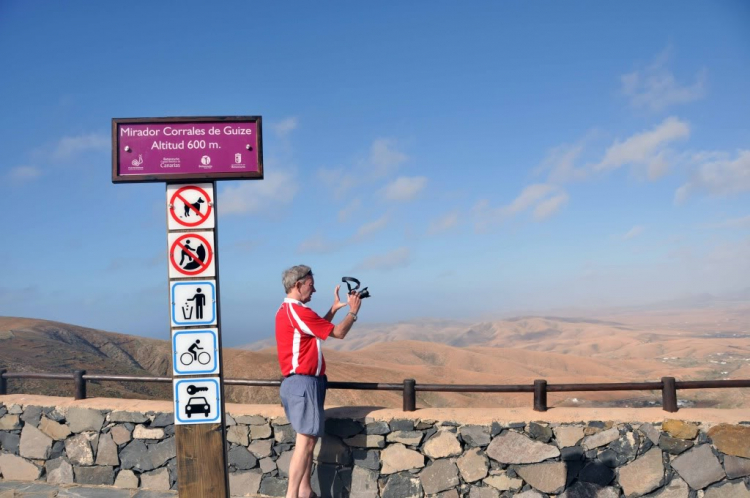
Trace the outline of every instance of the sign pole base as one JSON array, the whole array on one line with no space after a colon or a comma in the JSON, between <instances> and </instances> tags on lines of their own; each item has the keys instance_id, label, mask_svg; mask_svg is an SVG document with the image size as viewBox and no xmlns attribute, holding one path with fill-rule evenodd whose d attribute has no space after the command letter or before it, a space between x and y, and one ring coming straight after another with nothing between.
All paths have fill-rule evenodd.
<instances>
[{"instance_id":1,"label":"sign pole base","mask_svg":"<svg viewBox=\"0 0 750 498\"><path fill-rule=\"evenodd\" d=\"M175 425L178 483L178 493L181 498L212 498L229 496L225 475L226 469L225 452L223 446L223 432L220 424L196 424L194 425Z\"/></svg>"}]
</instances>

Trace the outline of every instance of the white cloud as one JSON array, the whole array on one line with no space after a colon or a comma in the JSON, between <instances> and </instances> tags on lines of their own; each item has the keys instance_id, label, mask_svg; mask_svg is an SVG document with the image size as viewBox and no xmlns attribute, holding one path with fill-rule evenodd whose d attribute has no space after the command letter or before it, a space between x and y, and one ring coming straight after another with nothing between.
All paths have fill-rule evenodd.
<instances>
[{"instance_id":1,"label":"white cloud","mask_svg":"<svg viewBox=\"0 0 750 498\"><path fill-rule=\"evenodd\" d=\"M698 72L692 84L682 84L677 81L673 73L666 67L670 57L671 49L667 48L655 58L651 64L621 77L622 91L630 100L631 105L636 108L646 108L653 111L658 111L672 105L688 103L702 98L706 92L707 71L704 69Z\"/></svg>"},{"instance_id":2,"label":"white cloud","mask_svg":"<svg viewBox=\"0 0 750 498\"><path fill-rule=\"evenodd\" d=\"M709 229L734 228L743 228L747 227L750 228L750 215L742 217L729 219L716 223L701 225L700 228Z\"/></svg>"},{"instance_id":3,"label":"white cloud","mask_svg":"<svg viewBox=\"0 0 750 498\"><path fill-rule=\"evenodd\" d=\"M683 202L695 192L706 192L710 195L723 197L750 192L750 150L738 150L736 158L732 159L728 154L715 152L694 154L691 161L698 166L690 180L677 189L675 196L675 202L679 204Z\"/></svg>"},{"instance_id":4,"label":"white cloud","mask_svg":"<svg viewBox=\"0 0 750 498\"><path fill-rule=\"evenodd\" d=\"M437 219L432 221L429 226L427 230L427 235L434 235L449 230L454 227L458 225L459 221L459 212L452 212L444 215Z\"/></svg>"},{"instance_id":5,"label":"white cloud","mask_svg":"<svg viewBox=\"0 0 750 498\"><path fill-rule=\"evenodd\" d=\"M385 215L380 218L372 222L366 223L359 228L355 234L350 240L353 242L358 242L381 230L386 227L390 220L388 215Z\"/></svg>"},{"instance_id":6,"label":"white cloud","mask_svg":"<svg viewBox=\"0 0 750 498\"><path fill-rule=\"evenodd\" d=\"M537 173L543 171L550 170L548 178L550 182L559 183L585 179L590 173L584 168L574 166L585 147L584 141L571 145L565 144L552 149L542 163L536 170Z\"/></svg>"},{"instance_id":7,"label":"white cloud","mask_svg":"<svg viewBox=\"0 0 750 498\"><path fill-rule=\"evenodd\" d=\"M644 229L644 227L640 225L635 225L637 226L632 227L628 232L621 236L622 240L628 240L632 239L636 237L642 233Z\"/></svg>"},{"instance_id":8,"label":"white cloud","mask_svg":"<svg viewBox=\"0 0 750 498\"><path fill-rule=\"evenodd\" d=\"M553 215L562 207L566 204L569 199L568 193L563 192L554 196L539 203L534 210L534 219L541 221Z\"/></svg>"},{"instance_id":9,"label":"white cloud","mask_svg":"<svg viewBox=\"0 0 750 498\"><path fill-rule=\"evenodd\" d=\"M261 212L266 212L278 206L290 204L295 196L299 188L294 175L289 172L275 168L268 167L265 171L264 179L259 181L246 181L225 188L221 194L219 209L222 214L255 214Z\"/></svg>"},{"instance_id":10,"label":"white cloud","mask_svg":"<svg viewBox=\"0 0 750 498\"><path fill-rule=\"evenodd\" d=\"M487 200L480 200L475 206L473 211L477 218L477 229L482 230L491 224L503 221L533 208L533 216L536 221L541 221L551 216L567 203L570 196L558 186L551 184L533 184L525 187L522 191L510 204L491 209Z\"/></svg>"},{"instance_id":11,"label":"white cloud","mask_svg":"<svg viewBox=\"0 0 750 498\"><path fill-rule=\"evenodd\" d=\"M64 137L58 141L52 154L55 159L66 159L78 153L90 150L96 150L100 151L109 150L112 145L110 136L98 133L91 133L69 137Z\"/></svg>"},{"instance_id":12,"label":"white cloud","mask_svg":"<svg viewBox=\"0 0 750 498\"><path fill-rule=\"evenodd\" d=\"M281 137L285 137L292 131L297 128L298 124L298 117L290 117L283 120L273 124L271 126L273 130L277 135Z\"/></svg>"},{"instance_id":13,"label":"white cloud","mask_svg":"<svg viewBox=\"0 0 750 498\"><path fill-rule=\"evenodd\" d=\"M644 165L648 168L649 178L654 179L666 172L666 156L667 152L666 145L674 141L688 138L690 134L690 128L689 124L674 117L669 117L653 129L635 134L623 141L616 140L606 151L603 159L592 167L596 172L613 170L625 165Z\"/></svg>"},{"instance_id":14,"label":"white cloud","mask_svg":"<svg viewBox=\"0 0 750 498\"><path fill-rule=\"evenodd\" d=\"M400 165L408 159L407 155L399 151L394 148L395 142L393 139L380 138L375 140L371 146L369 160L373 174L377 177L385 176L393 171Z\"/></svg>"},{"instance_id":15,"label":"white cloud","mask_svg":"<svg viewBox=\"0 0 750 498\"><path fill-rule=\"evenodd\" d=\"M8 176L10 180L19 183L24 182L31 181L41 176L41 172L38 167L25 165L13 168L9 171Z\"/></svg>"},{"instance_id":16,"label":"white cloud","mask_svg":"<svg viewBox=\"0 0 750 498\"><path fill-rule=\"evenodd\" d=\"M409 266L411 259L411 254L409 248L403 247L386 253L369 257L365 259L360 263L354 267L352 271L364 271L371 270L388 271Z\"/></svg>"},{"instance_id":17,"label":"white cloud","mask_svg":"<svg viewBox=\"0 0 750 498\"><path fill-rule=\"evenodd\" d=\"M337 248L337 244L326 238L322 233L318 233L303 241L296 251L301 254L312 253L329 253L335 251Z\"/></svg>"},{"instance_id":18,"label":"white cloud","mask_svg":"<svg viewBox=\"0 0 750 498\"><path fill-rule=\"evenodd\" d=\"M405 177L401 176L386 186L380 191L381 196L386 200L391 201L410 201L415 199L424 188L427 182L427 178L422 176L416 177Z\"/></svg>"},{"instance_id":19,"label":"white cloud","mask_svg":"<svg viewBox=\"0 0 750 498\"><path fill-rule=\"evenodd\" d=\"M342 223L349 221L355 212L356 213L360 208L362 203L360 198L356 198L339 211L338 216L338 221Z\"/></svg>"}]
</instances>

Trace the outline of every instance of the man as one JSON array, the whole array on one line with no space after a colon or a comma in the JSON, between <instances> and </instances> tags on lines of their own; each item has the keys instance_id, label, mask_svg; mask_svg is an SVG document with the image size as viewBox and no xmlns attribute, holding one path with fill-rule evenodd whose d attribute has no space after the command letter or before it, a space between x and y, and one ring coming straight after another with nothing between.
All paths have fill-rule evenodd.
<instances>
[{"instance_id":1,"label":"man","mask_svg":"<svg viewBox=\"0 0 750 498\"><path fill-rule=\"evenodd\" d=\"M310 481L313 451L318 437L324 435L324 418L323 407L326 390L325 362L322 352L322 342L330 336L340 339L345 337L356 320L362 301L357 293L349 294L346 303L341 302L338 295L340 285L335 288L334 303L323 319L306 306L315 291L313 274L309 266L299 265L288 269L283 273L282 280L286 294L286 298L276 314L276 335L278 358L284 379L281 385L280 394L287 418L297 433L295 449L290 464L287 498L308 498L317 496L312 491ZM336 326L331 322L337 311L348 305L350 309L342 321Z\"/></svg>"}]
</instances>

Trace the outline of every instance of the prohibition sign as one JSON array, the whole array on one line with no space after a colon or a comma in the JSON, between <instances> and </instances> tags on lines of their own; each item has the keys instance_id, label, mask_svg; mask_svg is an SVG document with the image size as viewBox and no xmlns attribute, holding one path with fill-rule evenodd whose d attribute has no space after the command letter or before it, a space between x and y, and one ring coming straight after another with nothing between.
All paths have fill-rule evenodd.
<instances>
[{"instance_id":1,"label":"prohibition sign","mask_svg":"<svg viewBox=\"0 0 750 498\"><path fill-rule=\"evenodd\" d=\"M169 201L170 206L169 211L172 218L180 225L188 227L196 227L204 223L211 216L213 200L205 190L198 186L192 185L188 185L177 190L172 196ZM197 191L199 198L205 199L207 206L206 213L202 214L200 209L186 199L183 194L188 191ZM192 212L195 217L196 215L199 221L191 222L186 221L178 216L174 206L177 199L181 200L184 204L187 215L188 210Z\"/></svg>"},{"instance_id":2,"label":"prohibition sign","mask_svg":"<svg viewBox=\"0 0 750 498\"><path fill-rule=\"evenodd\" d=\"M180 273L187 276L194 276L199 275L206 271L210 266L213 256L213 251L211 245L207 239L195 233L189 233L181 236L174 241L170 249L170 262L173 268ZM185 270L176 260L175 251L178 247L182 252L189 257L197 264L197 268L193 270ZM201 251L186 247L185 239L197 239L205 248L205 260L201 259L197 253Z\"/></svg>"}]
</instances>

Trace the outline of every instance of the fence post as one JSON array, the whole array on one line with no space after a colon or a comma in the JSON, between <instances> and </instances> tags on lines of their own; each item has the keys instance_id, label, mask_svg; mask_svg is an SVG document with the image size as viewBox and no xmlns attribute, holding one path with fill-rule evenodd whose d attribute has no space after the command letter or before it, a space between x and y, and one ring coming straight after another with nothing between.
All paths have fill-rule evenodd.
<instances>
[{"instance_id":1,"label":"fence post","mask_svg":"<svg viewBox=\"0 0 750 498\"><path fill-rule=\"evenodd\" d=\"M534 411L547 411L547 380L534 380Z\"/></svg>"},{"instance_id":2,"label":"fence post","mask_svg":"<svg viewBox=\"0 0 750 498\"><path fill-rule=\"evenodd\" d=\"M404 379L403 398L403 411L411 412L416 410L416 383L415 379Z\"/></svg>"},{"instance_id":3,"label":"fence post","mask_svg":"<svg viewBox=\"0 0 750 498\"><path fill-rule=\"evenodd\" d=\"M74 372L75 388L75 400L86 399L86 382L82 376L86 374L86 370L77 370Z\"/></svg>"},{"instance_id":4,"label":"fence post","mask_svg":"<svg viewBox=\"0 0 750 498\"><path fill-rule=\"evenodd\" d=\"M676 381L674 377L662 377L662 400L663 410L669 412L673 413L678 411L677 398Z\"/></svg>"},{"instance_id":5,"label":"fence post","mask_svg":"<svg viewBox=\"0 0 750 498\"><path fill-rule=\"evenodd\" d=\"M3 376L7 371L7 369L0 369L0 395L6 395L7 393L7 380Z\"/></svg>"}]
</instances>

